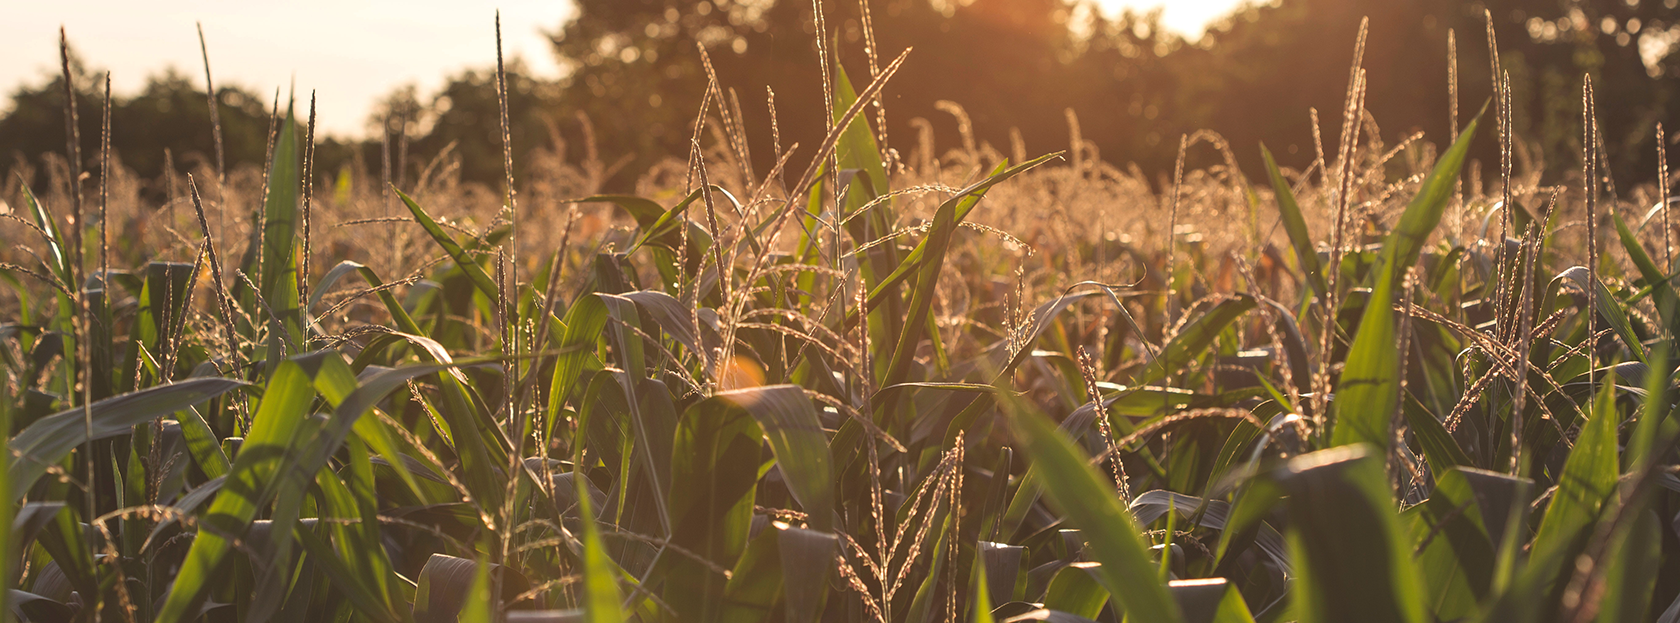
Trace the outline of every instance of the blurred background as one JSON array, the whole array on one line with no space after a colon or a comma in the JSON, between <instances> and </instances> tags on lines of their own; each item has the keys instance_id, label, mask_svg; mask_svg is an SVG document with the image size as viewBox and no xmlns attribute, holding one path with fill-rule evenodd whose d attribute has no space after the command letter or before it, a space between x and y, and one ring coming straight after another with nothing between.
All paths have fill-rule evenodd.
<instances>
[{"instance_id":1,"label":"blurred background","mask_svg":"<svg viewBox=\"0 0 1680 623\"><path fill-rule=\"evenodd\" d=\"M884 93L885 135L904 158L921 141L960 145L966 123L974 140L1005 155L1066 150L1074 130L1109 162L1137 166L1151 180L1171 172L1180 135L1208 127L1226 136L1249 176L1259 172L1257 143L1265 141L1286 165L1304 168L1318 151L1310 111L1318 111L1324 149L1333 154L1359 22L1369 16L1367 108L1382 137L1396 141L1420 131L1439 144L1450 134L1449 32L1455 33L1460 126L1492 96L1486 13L1498 35L1502 67L1512 76L1515 134L1525 138L1526 166L1559 175L1578 168L1582 75L1593 75L1610 170L1624 184L1655 178L1655 123L1680 118L1680 18L1676 0L1175 0L826 0L821 5L835 54L857 87L907 47L914 50ZM63 86L57 70L57 25L67 28L85 143L96 144L105 71L113 72L112 144L122 163L142 180L161 179L166 167L186 171L214 155L194 20L203 20L230 168L261 163L273 103L295 86L301 120L312 88L322 100L318 182L350 170L378 172L391 159L399 186L446 150L462 181L494 184L502 175L494 77L494 6L303 2L281 17L262 9L183 1L168 6L118 7L96 2L20 7L0 50L9 61L0 75L0 168L43 176L42 157L64 151ZM800 144L788 166L798 171L823 134L826 109L810 0L553 0L503 3L516 168L537 148L608 163L606 190L627 187L664 158L685 156L707 80L696 41L710 54L730 107L744 120L755 168L768 170L780 145ZM943 100L959 103L969 119L961 120ZM141 191L164 197L162 181ZM1496 162L1489 139L1480 158Z\"/></svg>"}]
</instances>

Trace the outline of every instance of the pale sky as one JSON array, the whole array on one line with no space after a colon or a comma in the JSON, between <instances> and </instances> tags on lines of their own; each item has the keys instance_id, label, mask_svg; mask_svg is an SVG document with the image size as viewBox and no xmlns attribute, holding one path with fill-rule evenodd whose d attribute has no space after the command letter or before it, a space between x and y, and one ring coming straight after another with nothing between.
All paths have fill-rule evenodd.
<instances>
[{"instance_id":1,"label":"pale sky","mask_svg":"<svg viewBox=\"0 0 1680 623\"><path fill-rule=\"evenodd\" d=\"M202 85L202 65L194 22L202 22L216 82L270 94L295 82L300 102L314 89L322 133L360 136L376 100L401 85L416 84L424 98L441 86L445 77L464 68L490 66L494 61L494 16L500 8L506 54L523 59L539 77L558 77L559 71L542 31L556 29L573 11L569 0L295 0L279 3L238 0L60 0L49 2L6 0L0 42L0 106L10 107L9 92L21 83L38 84L48 75L57 73L57 28L65 26L71 43L90 67L112 71L113 90L122 95L137 92L147 77L172 65ZM1097 0L1107 10L1164 8L1163 21L1170 30L1198 35L1205 24L1230 11L1241 0Z\"/></svg>"}]
</instances>

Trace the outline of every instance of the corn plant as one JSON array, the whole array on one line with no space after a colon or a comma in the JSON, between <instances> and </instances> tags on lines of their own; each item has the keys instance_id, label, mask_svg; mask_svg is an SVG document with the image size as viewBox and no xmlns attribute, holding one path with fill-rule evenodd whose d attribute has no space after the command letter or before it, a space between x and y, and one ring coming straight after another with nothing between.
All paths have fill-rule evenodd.
<instances>
[{"instance_id":1,"label":"corn plant","mask_svg":"<svg viewBox=\"0 0 1680 623\"><path fill-rule=\"evenodd\" d=\"M691 184L660 197L594 194L567 203L607 208L623 226L572 245L570 218L558 244L533 257L511 171L495 217L476 231L452 224L423 193L389 188L434 259L412 276L391 275L343 257L314 258L313 125L277 113L260 199L236 206L221 178L189 189L198 227L188 261L109 267L107 221L92 218L76 181L57 206L22 188L22 217L39 265L0 264L18 314L1 327L0 421L11 430L5 462L5 615L28 621L936 621L1630 621L1680 617L1657 580L1676 564L1665 521L1676 499L1673 332L1680 328L1664 202L1635 222L1601 198L1588 83L1581 197L1512 191L1510 110L1494 105L1503 156L1500 196L1459 189L1484 110L1438 156L1422 148L1416 175L1391 177L1393 152L1359 148L1361 103L1356 59L1342 152L1317 178L1280 168L1265 147L1261 189L1228 170L1254 223L1275 209L1278 245L1251 226L1249 246L1218 255L1170 227L1154 244L1108 241L1139 275L1130 284L1015 267L983 217L994 193L1055 179L1105 184L1052 154L1020 162L965 157L962 186L893 164L866 114L907 56L897 57L857 90L841 66L823 66L833 102L826 139L792 169L755 179L745 162L742 124L720 103L719 146L690 156ZM248 240L216 238L210 215L249 209ZM1440 233L1444 217L1486 216L1480 237ZM1068 239L1048 251L1070 266L1104 246ZM1565 206L1584 207L1586 245L1560 234ZM1622 258L1598 248L1610 226ZM711 122L715 79L696 124ZM1218 266L1242 275L1221 290ZM1663 264L1645 246L1663 240Z\"/></svg>"}]
</instances>

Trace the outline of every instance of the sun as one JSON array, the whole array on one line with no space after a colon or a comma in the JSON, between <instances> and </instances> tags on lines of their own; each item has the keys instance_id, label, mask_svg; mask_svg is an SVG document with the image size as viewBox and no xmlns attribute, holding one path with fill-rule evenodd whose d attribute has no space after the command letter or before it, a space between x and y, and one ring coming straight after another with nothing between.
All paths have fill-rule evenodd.
<instances>
[{"instance_id":1,"label":"sun","mask_svg":"<svg viewBox=\"0 0 1680 623\"><path fill-rule=\"evenodd\" d=\"M1243 4L1245 0L1094 0L1104 12L1112 15L1128 9L1138 12L1145 12L1157 9L1162 9L1162 22L1167 30L1192 38L1199 37L1207 25L1230 13Z\"/></svg>"}]
</instances>

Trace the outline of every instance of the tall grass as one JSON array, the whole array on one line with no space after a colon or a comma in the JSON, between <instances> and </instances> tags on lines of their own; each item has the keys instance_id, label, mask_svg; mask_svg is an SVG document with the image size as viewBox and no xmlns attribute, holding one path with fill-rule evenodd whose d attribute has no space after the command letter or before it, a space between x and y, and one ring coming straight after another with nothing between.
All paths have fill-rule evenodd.
<instances>
[{"instance_id":1,"label":"tall grass","mask_svg":"<svg viewBox=\"0 0 1680 623\"><path fill-rule=\"evenodd\" d=\"M1266 170L1239 171L1231 147L1211 131L1183 138L1179 168L1166 185L1094 158L1070 112L1070 155L1008 156L973 140L960 105L944 104L966 133L962 148L885 158L883 91L908 55L879 65L871 43L866 85L832 64L822 44L831 123L824 142L796 155L742 123L737 94L712 78L688 158L651 169L633 194L602 194L605 170L592 145L502 154L509 176L500 192L457 182L458 158L443 152L418 172L313 171L314 109L303 127L276 102L269 163L257 170L197 164L165 206L145 205L133 176L101 156L99 221L83 219L80 141L72 132L43 189L8 181L0 336L0 421L11 431L4 463L6 615L32 621L936 621L1588 621L1677 620L1673 539L1662 534L1676 496L1673 335L1679 325L1665 183L1619 196L1603 188L1588 85L1582 178L1551 181L1514 167L1509 87L1439 148L1416 135L1389 146L1365 109L1357 48L1336 155L1302 171L1281 167L1261 145ZM1470 144L1500 140L1499 180L1464 178ZM756 176L747 146L776 149L776 169ZM513 180L513 159L529 160L529 179Z\"/></svg>"}]
</instances>

